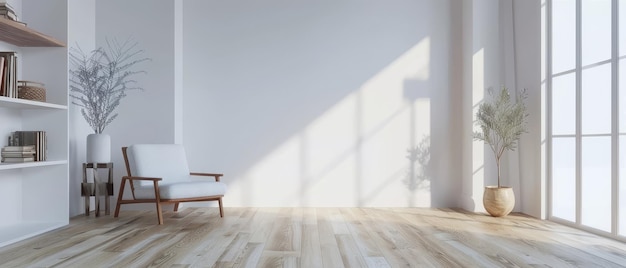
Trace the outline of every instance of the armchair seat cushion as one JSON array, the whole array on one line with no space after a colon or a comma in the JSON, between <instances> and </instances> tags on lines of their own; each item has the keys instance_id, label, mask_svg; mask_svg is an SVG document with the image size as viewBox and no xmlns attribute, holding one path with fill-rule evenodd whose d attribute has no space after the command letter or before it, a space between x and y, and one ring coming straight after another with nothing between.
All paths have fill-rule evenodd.
<instances>
[{"instance_id":1,"label":"armchair seat cushion","mask_svg":"<svg viewBox=\"0 0 626 268\"><path fill-rule=\"evenodd\" d=\"M176 199L193 198L215 196L223 196L226 191L226 183L204 180L183 180L185 181L167 182L159 182L160 199ZM141 185L143 186L136 187L134 193L136 199L154 199L155 197L153 185Z\"/></svg>"}]
</instances>

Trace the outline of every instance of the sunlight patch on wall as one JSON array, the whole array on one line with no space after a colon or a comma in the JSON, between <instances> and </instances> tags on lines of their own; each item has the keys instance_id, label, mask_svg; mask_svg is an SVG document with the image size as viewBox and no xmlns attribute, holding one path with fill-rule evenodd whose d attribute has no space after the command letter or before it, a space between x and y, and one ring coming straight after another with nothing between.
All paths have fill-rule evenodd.
<instances>
[{"instance_id":1,"label":"sunlight patch on wall","mask_svg":"<svg viewBox=\"0 0 626 268\"><path fill-rule=\"evenodd\" d=\"M229 185L229 189L228 198L233 198L236 200L241 200L248 205L254 204L256 206L298 206L296 202L283 203L291 193L292 189L298 189L299 182L296 180L300 175L300 171L301 167L299 159L300 153L300 143L297 136L291 138L282 144L271 153L261 160L241 177L245 178L235 185Z\"/></svg>"},{"instance_id":2,"label":"sunlight patch on wall","mask_svg":"<svg viewBox=\"0 0 626 268\"><path fill-rule=\"evenodd\" d=\"M357 171L357 164L355 158L355 151L360 138L357 130L358 122L358 98L356 93L352 93L315 120L302 131L307 138L301 148L306 159L307 169L303 171L303 176L308 179L302 193L307 200L303 205L315 204L321 206L351 206L356 198L354 190L357 186L354 176Z\"/></svg>"},{"instance_id":3,"label":"sunlight patch on wall","mask_svg":"<svg viewBox=\"0 0 626 268\"><path fill-rule=\"evenodd\" d=\"M404 107L406 108L411 99L416 99L420 96L426 96L425 91L428 91L427 82L430 77L430 38L426 37L369 80L364 83L360 90L363 107L367 109L362 109L363 125L363 129L373 129L387 118ZM421 86L422 92L406 88L408 81L422 81L416 86Z\"/></svg>"},{"instance_id":4,"label":"sunlight patch on wall","mask_svg":"<svg viewBox=\"0 0 626 268\"><path fill-rule=\"evenodd\" d=\"M430 60L430 38L426 37L368 80L363 85L341 100L253 166L242 177L233 179L227 197L228 205L255 206L315 206L319 207L366 206L430 206L430 175L428 166L430 155L431 115ZM411 152L418 152L419 158L411 157Z\"/></svg>"}]
</instances>

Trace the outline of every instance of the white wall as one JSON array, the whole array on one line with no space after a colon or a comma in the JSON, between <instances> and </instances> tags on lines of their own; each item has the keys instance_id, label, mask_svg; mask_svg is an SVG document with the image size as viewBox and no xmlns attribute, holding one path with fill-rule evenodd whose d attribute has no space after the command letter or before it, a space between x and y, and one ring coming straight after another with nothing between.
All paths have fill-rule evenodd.
<instances>
[{"instance_id":1,"label":"white wall","mask_svg":"<svg viewBox=\"0 0 626 268\"><path fill-rule=\"evenodd\" d=\"M69 216L73 216L84 213L84 202L80 195L82 178L82 164L85 160L86 140L86 136L93 132L82 116L78 107L69 103L69 122L70 128L69 135L70 139L69 146L70 161L69 165L70 177L69 183L70 209ZM96 34L95 27L95 0L68 0L68 47L80 48L84 51L88 52L95 49ZM93 208L92 204L89 208Z\"/></svg>"},{"instance_id":2,"label":"white wall","mask_svg":"<svg viewBox=\"0 0 626 268\"><path fill-rule=\"evenodd\" d=\"M121 41L125 41L128 37L137 42L137 48L144 50L143 56L151 58L150 62L137 64L136 68L148 72L134 76L134 80L146 91L127 91L127 97L123 99L118 109L119 117L106 128L105 133L111 134L112 146L112 155L117 159L121 159L121 146L139 142L173 142L174 138L174 45L174 1L162 0L138 0L132 1L116 0L96 1L96 46L105 46L106 38L116 38ZM120 171L123 166L119 165Z\"/></svg>"},{"instance_id":3,"label":"white wall","mask_svg":"<svg viewBox=\"0 0 626 268\"><path fill-rule=\"evenodd\" d=\"M541 161L545 161L541 156L541 149L545 144L541 137L542 130L541 117L542 108L541 79L541 9L540 0L514 1L515 18L517 78L517 88L526 88L529 93L527 103L529 114L528 132L522 136L519 147L520 169L520 188L521 204L520 211L538 218L545 218L546 186L545 182L542 178L541 167Z\"/></svg>"},{"instance_id":4,"label":"white wall","mask_svg":"<svg viewBox=\"0 0 626 268\"><path fill-rule=\"evenodd\" d=\"M448 1L353 1L321 1L297 2L284 0L264 1L241 0L237 1L184 1L184 140L192 169L226 173L224 180L229 186L225 206L432 206L436 207L455 206L460 189L456 173L450 167L460 165L459 149L450 147L452 127L460 121L453 115L450 64L451 7ZM429 165L407 160L407 150L420 145L420 154L432 158Z\"/></svg>"}]
</instances>

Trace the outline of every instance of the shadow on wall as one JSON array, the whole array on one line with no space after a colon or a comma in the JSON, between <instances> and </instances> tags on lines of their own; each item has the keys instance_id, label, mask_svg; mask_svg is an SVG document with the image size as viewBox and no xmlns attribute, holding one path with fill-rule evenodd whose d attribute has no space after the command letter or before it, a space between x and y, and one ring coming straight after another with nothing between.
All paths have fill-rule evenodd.
<instances>
[{"instance_id":1,"label":"shadow on wall","mask_svg":"<svg viewBox=\"0 0 626 268\"><path fill-rule=\"evenodd\" d=\"M414 173L417 177L407 178L407 170L425 166L418 161L414 165L407 161L406 152L418 148L434 159L446 159L449 154L445 148L449 110L447 17L449 3L445 1L406 1L398 5L374 2L341 2L328 9L323 2L286 3L270 8L252 2L244 7L223 3L201 3L185 4L185 110L184 139L192 170L217 171L227 174L223 181L229 184L229 191L225 199L226 206L431 206L429 175L436 177L446 176L439 171L450 168L437 166L432 173ZM421 140L432 136L433 145L425 148ZM195 10L204 10L212 14L196 14ZM437 34L438 27L444 27L444 33ZM197 38L205 32L206 40ZM220 25L216 29L205 25Z\"/></svg>"},{"instance_id":2,"label":"shadow on wall","mask_svg":"<svg viewBox=\"0 0 626 268\"><path fill-rule=\"evenodd\" d=\"M407 153L406 157L408 160L409 167L406 172L406 177L403 182L412 194L408 206L412 207L416 205L415 199L418 192L423 191L430 193L431 176L430 163L430 136L426 136L421 140L417 146L407 149Z\"/></svg>"}]
</instances>

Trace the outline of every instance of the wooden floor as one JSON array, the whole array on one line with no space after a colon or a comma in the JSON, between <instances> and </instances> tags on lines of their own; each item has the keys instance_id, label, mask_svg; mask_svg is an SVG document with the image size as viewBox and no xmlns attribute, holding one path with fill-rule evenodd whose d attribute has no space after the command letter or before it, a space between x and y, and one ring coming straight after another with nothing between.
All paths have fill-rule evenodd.
<instances>
[{"instance_id":1,"label":"wooden floor","mask_svg":"<svg viewBox=\"0 0 626 268\"><path fill-rule=\"evenodd\" d=\"M118 219L107 216L97 218L81 216L74 218L67 227L7 246L0 249L0 267L6 267L410 267L626 267L626 244L553 223L534 219L521 215L498 218L452 210L404 208L400 209L360 208L225 208L225 218L219 218L217 208L186 208L177 213L165 212L165 225L158 226L155 211L123 211Z\"/></svg>"}]
</instances>

